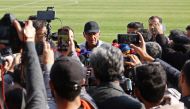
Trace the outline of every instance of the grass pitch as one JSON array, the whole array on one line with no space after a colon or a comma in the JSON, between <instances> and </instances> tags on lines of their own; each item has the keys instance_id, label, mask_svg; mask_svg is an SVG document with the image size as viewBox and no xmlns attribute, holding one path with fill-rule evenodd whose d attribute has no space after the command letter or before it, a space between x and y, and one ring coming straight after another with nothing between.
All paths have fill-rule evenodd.
<instances>
[{"instance_id":1,"label":"grass pitch","mask_svg":"<svg viewBox=\"0 0 190 109\"><path fill-rule=\"evenodd\" d=\"M101 39L105 41L110 42L116 37L117 33L126 33L126 26L129 22L134 21L138 21L143 22L145 27L148 25L147 20L150 16L155 15L161 16L163 18L163 22L166 27L166 33L169 34L170 29L180 29L184 30L187 25L190 24L190 0L0 0L0 16L7 12L13 13L18 19L25 20L30 15L35 15L38 10L45 10L47 6L55 6L56 16L61 19L62 23L58 20L52 21L52 31L56 31L60 27L64 25L70 26L74 29L77 41L80 42L84 41L83 35L82 35L84 23L88 21L93 20L98 22L101 28Z\"/></svg>"}]
</instances>

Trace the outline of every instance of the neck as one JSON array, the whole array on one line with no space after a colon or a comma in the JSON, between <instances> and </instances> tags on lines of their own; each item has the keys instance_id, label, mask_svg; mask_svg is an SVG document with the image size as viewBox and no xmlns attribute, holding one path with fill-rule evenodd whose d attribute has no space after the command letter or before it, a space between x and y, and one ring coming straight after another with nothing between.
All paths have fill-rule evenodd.
<instances>
[{"instance_id":1,"label":"neck","mask_svg":"<svg viewBox=\"0 0 190 109\"><path fill-rule=\"evenodd\" d=\"M143 102L146 108L146 109L150 109L151 108L159 105L159 103L153 103L147 102Z\"/></svg>"},{"instance_id":2,"label":"neck","mask_svg":"<svg viewBox=\"0 0 190 109\"><path fill-rule=\"evenodd\" d=\"M57 100L57 109L78 109L81 105L80 97L78 95L73 101L61 100Z\"/></svg>"},{"instance_id":3,"label":"neck","mask_svg":"<svg viewBox=\"0 0 190 109\"><path fill-rule=\"evenodd\" d=\"M186 84L186 87L183 87L182 91L182 95L183 97L188 96L190 95L190 89Z\"/></svg>"},{"instance_id":4,"label":"neck","mask_svg":"<svg viewBox=\"0 0 190 109\"><path fill-rule=\"evenodd\" d=\"M99 43L98 41L95 45L93 44L89 44L87 41L86 43L86 48L90 50L91 50L96 47L97 47L97 43Z\"/></svg>"},{"instance_id":5,"label":"neck","mask_svg":"<svg viewBox=\"0 0 190 109\"><path fill-rule=\"evenodd\" d=\"M90 50L91 50L97 46L95 45L91 45L93 44L89 45L91 44L87 44L88 47L86 47Z\"/></svg>"}]
</instances>

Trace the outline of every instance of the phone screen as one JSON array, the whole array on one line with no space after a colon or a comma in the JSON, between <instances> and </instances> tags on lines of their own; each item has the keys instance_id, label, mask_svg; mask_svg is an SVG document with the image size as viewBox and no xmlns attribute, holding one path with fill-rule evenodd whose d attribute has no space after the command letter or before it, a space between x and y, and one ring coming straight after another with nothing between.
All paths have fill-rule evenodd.
<instances>
[{"instance_id":1,"label":"phone screen","mask_svg":"<svg viewBox=\"0 0 190 109\"><path fill-rule=\"evenodd\" d=\"M139 36L136 34L119 34L117 35L118 41L118 43L123 44L132 44L130 43L134 44L138 44L139 42Z\"/></svg>"},{"instance_id":2,"label":"phone screen","mask_svg":"<svg viewBox=\"0 0 190 109\"><path fill-rule=\"evenodd\" d=\"M61 31L58 35L59 40L62 41L68 42L69 39L68 35L65 31Z\"/></svg>"}]
</instances>

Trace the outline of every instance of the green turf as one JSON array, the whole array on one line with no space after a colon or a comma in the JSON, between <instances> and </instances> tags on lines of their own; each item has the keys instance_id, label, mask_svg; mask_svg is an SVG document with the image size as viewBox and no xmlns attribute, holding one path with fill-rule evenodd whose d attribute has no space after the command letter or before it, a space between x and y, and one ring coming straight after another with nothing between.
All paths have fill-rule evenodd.
<instances>
[{"instance_id":1,"label":"green turf","mask_svg":"<svg viewBox=\"0 0 190 109\"><path fill-rule=\"evenodd\" d=\"M163 17L163 22L166 26L167 30L166 32L168 35L169 30L178 28L184 30L187 25L190 24L190 0L0 0L0 15L2 16L5 12L9 12L13 13L20 19L26 19L30 15L36 14L36 10L44 10L48 6L54 6L56 11L56 16L62 20L62 25L68 25L72 27L75 31L76 39L80 42L84 40L82 33L84 24L89 20L93 20L97 21L100 25L101 29L101 39L109 42L116 38L116 33L122 33L126 32L126 26L129 22L134 21L139 21L144 23L145 27L147 27L147 20L149 16L156 15ZM53 31L56 31L61 25L60 20L54 20L52 24Z\"/></svg>"}]
</instances>

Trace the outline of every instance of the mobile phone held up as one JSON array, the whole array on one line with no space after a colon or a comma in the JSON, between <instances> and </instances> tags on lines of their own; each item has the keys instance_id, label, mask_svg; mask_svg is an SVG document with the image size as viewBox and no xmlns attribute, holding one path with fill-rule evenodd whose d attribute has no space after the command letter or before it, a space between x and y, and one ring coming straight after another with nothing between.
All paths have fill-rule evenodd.
<instances>
[{"instance_id":1,"label":"mobile phone held up","mask_svg":"<svg viewBox=\"0 0 190 109\"><path fill-rule=\"evenodd\" d=\"M58 48L58 51L67 51L69 44L69 37L67 32L66 31L62 31L58 33L58 46L57 44Z\"/></svg>"},{"instance_id":2,"label":"mobile phone held up","mask_svg":"<svg viewBox=\"0 0 190 109\"><path fill-rule=\"evenodd\" d=\"M131 33L127 34L119 34L117 35L118 43L121 44L139 44L139 35L135 33Z\"/></svg>"}]
</instances>

